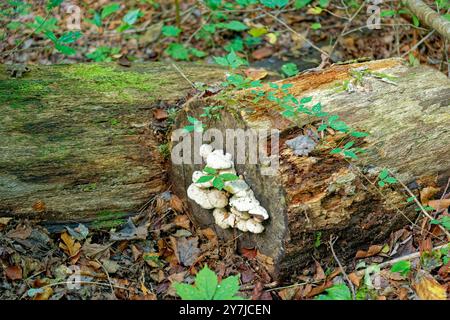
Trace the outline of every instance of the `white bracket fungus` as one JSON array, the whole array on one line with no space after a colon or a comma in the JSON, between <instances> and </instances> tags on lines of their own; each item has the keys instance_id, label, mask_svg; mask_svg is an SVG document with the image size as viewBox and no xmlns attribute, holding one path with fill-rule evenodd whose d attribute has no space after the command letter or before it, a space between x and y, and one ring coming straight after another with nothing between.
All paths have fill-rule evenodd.
<instances>
[{"instance_id":1,"label":"white bracket fungus","mask_svg":"<svg viewBox=\"0 0 450 320\"><path fill-rule=\"evenodd\" d=\"M249 186L241 176L236 180L226 181L222 191L213 187L212 179L205 182L197 182L200 178L209 174L203 171L195 171L192 176L192 182L187 191L188 197L194 201L204 209L214 209L213 214L215 222L221 229L236 228L243 232L260 233L264 231L263 221L268 219L269 215L266 209L260 205ZM207 167L217 170L218 175L226 173L236 174L231 154L226 153L222 150L214 150L211 145L205 144L200 147L199 153L205 161Z\"/></svg>"}]
</instances>

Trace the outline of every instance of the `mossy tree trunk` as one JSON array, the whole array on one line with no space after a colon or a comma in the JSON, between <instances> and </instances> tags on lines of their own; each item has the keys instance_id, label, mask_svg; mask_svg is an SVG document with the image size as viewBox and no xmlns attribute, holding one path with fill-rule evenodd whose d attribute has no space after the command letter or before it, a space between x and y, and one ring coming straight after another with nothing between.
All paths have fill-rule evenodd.
<instances>
[{"instance_id":1,"label":"mossy tree trunk","mask_svg":"<svg viewBox=\"0 0 450 320\"><path fill-rule=\"evenodd\" d=\"M0 66L0 216L9 215L50 220L79 221L85 218L115 217L136 212L155 194L167 189L165 163L158 147L161 143L155 128L161 123L154 119L153 112L156 108L164 109L184 98L192 87L172 65L158 63L146 64L134 64L130 69L113 64L85 64L50 66L35 66L20 78L11 78L6 72L6 66ZM189 79L207 83L223 78L223 70L209 66L180 63L180 67Z\"/></svg>"},{"instance_id":2,"label":"mossy tree trunk","mask_svg":"<svg viewBox=\"0 0 450 320\"><path fill-rule=\"evenodd\" d=\"M238 236L236 229L221 230L215 226L210 210L203 210L194 202L187 199L199 225L215 227L219 234L228 239L238 237L241 247L255 247L264 255L270 257L268 267L274 275L280 278L300 272L313 253L324 255L330 235L340 236L334 247L341 259L351 258L362 244L381 244L391 231L406 224L417 215L413 204L405 202L408 196L398 184L381 188L377 186L377 176L381 169L388 168L417 194L421 188L432 186L440 188L439 196L443 193L450 174L450 128L450 81L444 75L433 69L423 66L409 68L401 60L391 59L352 65L336 65L322 72L305 74L283 81L294 85L288 91L299 99L303 97L313 97L311 105L319 101L327 112L338 115L352 128L369 133L367 137L360 139L358 145L368 151L356 160L348 161L339 155L330 155L330 151L336 146L338 133L327 132L309 156L296 156L284 142L320 124L315 117L305 116L294 122L281 116L279 107L264 99L255 104L249 91L192 103L178 118L179 128L187 123L186 115L199 116L204 105L225 105L220 121L206 123L211 128L216 128L224 132L227 128L280 129L280 166L275 176L262 175L262 165L236 165L237 170L250 185L256 197L269 212L270 218L265 224L266 230L261 234L251 235L247 233ZM337 92L336 88L351 78L350 71L362 67L372 71L397 77L391 83L372 77L364 78L364 85L353 92ZM172 173L177 193L184 198L194 170L200 170L203 165L186 165L173 166ZM346 135L342 135L343 142L347 141ZM225 150L233 154L235 150Z\"/></svg>"}]
</instances>

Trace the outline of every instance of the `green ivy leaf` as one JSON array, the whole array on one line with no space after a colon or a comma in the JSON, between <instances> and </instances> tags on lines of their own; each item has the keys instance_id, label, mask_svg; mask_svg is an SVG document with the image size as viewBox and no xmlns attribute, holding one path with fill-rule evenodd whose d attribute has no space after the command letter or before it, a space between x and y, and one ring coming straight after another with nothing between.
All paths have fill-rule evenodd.
<instances>
[{"instance_id":1,"label":"green ivy leaf","mask_svg":"<svg viewBox=\"0 0 450 320\"><path fill-rule=\"evenodd\" d=\"M344 284L337 284L325 290L326 294L319 295L316 299L317 300L352 300L351 293L348 287Z\"/></svg>"},{"instance_id":2,"label":"green ivy leaf","mask_svg":"<svg viewBox=\"0 0 450 320\"><path fill-rule=\"evenodd\" d=\"M60 52L66 55L74 55L76 54L76 50L70 47L59 44L55 44L55 48Z\"/></svg>"},{"instance_id":3,"label":"green ivy leaf","mask_svg":"<svg viewBox=\"0 0 450 320\"><path fill-rule=\"evenodd\" d=\"M213 181L213 185L216 189L221 190L222 190L224 186L224 182L220 177L216 177Z\"/></svg>"},{"instance_id":4,"label":"green ivy leaf","mask_svg":"<svg viewBox=\"0 0 450 320\"><path fill-rule=\"evenodd\" d=\"M179 28L175 26L170 25L168 26L163 26L162 28L162 32L164 36L169 37L176 37L180 34L182 30Z\"/></svg>"},{"instance_id":5,"label":"green ivy leaf","mask_svg":"<svg viewBox=\"0 0 450 320\"><path fill-rule=\"evenodd\" d=\"M101 12L101 19L104 19L109 16L116 12L120 9L120 4L118 3L112 3L104 7L103 8Z\"/></svg>"},{"instance_id":6,"label":"green ivy leaf","mask_svg":"<svg viewBox=\"0 0 450 320\"><path fill-rule=\"evenodd\" d=\"M244 31L248 29L248 26L241 22L236 20L234 20L224 23L220 23L216 24L216 27L223 28L235 31Z\"/></svg>"},{"instance_id":7,"label":"green ivy leaf","mask_svg":"<svg viewBox=\"0 0 450 320\"><path fill-rule=\"evenodd\" d=\"M53 10L52 9L57 7L61 5L64 0L49 0L47 5L47 9L49 10Z\"/></svg>"},{"instance_id":8,"label":"green ivy leaf","mask_svg":"<svg viewBox=\"0 0 450 320\"><path fill-rule=\"evenodd\" d=\"M141 15L141 13L140 9L134 9L136 10L131 10L127 12L127 13L123 18L123 22L124 22L129 25L131 25L135 24L138 19Z\"/></svg>"},{"instance_id":9,"label":"green ivy leaf","mask_svg":"<svg viewBox=\"0 0 450 320\"><path fill-rule=\"evenodd\" d=\"M334 149L330 151L330 153L331 155L340 153L342 150L341 148L334 148Z\"/></svg>"},{"instance_id":10,"label":"green ivy leaf","mask_svg":"<svg viewBox=\"0 0 450 320\"><path fill-rule=\"evenodd\" d=\"M206 167L202 170L205 172L209 174L211 174L215 175L217 172L217 170L209 167Z\"/></svg>"},{"instance_id":11,"label":"green ivy leaf","mask_svg":"<svg viewBox=\"0 0 450 320\"><path fill-rule=\"evenodd\" d=\"M322 26L320 23L314 23L311 25L311 29L316 30L320 29Z\"/></svg>"},{"instance_id":12,"label":"green ivy leaf","mask_svg":"<svg viewBox=\"0 0 450 320\"><path fill-rule=\"evenodd\" d=\"M189 58L189 52L187 48L183 45L178 43L171 43L164 52L176 60L188 60Z\"/></svg>"},{"instance_id":13,"label":"green ivy leaf","mask_svg":"<svg viewBox=\"0 0 450 320\"><path fill-rule=\"evenodd\" d=\"M357 155L352 151L350 150L346 150L343 152L344 156L345 156L349 158L356 159L358 159Z\"/></svg>"},{"instance_id":14,"label":"green ivy leaf","mask_svg":"<svg viewBox=\"0 0 450 320\"><path fill-rule=\"evenodd\" d=\"M237 175L229 173L223 173L225 174L220 174L219 177L220 178L224 181L232 181L237 180L240 178Z\"/></svg>"},{"instance_id":15,"label":"green ivy leaf","mask_svg":"<svg viewBox=\"0 0 450 320\"><path fill-rule=\"evenodd\" d=\"M196 182L197 183L202 183L207 182L213 179L215 177L212 175L205 175L207 176L203 176L199 178Z\"/></svg>"},{"instance_id":16,"label":"green ivy leaf","mask_svg":"<svg viewBox=\"0 0 450 320\"><path fill-rule=\"evenodd\" d=\"M384 183L385 182L389 184L393 184L397 183L397 179L393 177L388 177L384 179Z\"/></svg>"},{"instance_id":17,"label":"green ivy leaf","mask_svg":"<svg viewBox=\"0 0 450 320\"><path fill-rule=\"evenodd\" d=\"M299 72L297 65L293 63L286 63L288 64L283 64L281 68L282 73L286 75L287 77L291 77L297 75Z\"/></svg>"},{"instance_id":18,"label":"green ivy leaf","mask_svg":"<svg viewBox=\"0 0 450 320\"><path fill-rule=\"evenodd\" d=\"M80 38L81 38L82 34L80 31L69 31L64 33L63 33L59 39L57 40L61 43L65 43L67 44L72 43L76 41Z\"/></svg>"},{"instance_id":19,"label":"green ivy leaf","mask_svg":"<svg viewBox=\"0 0 450 320\"><path fill-rule=\"evenodd\" d=\"M367 137L370 134L363 132L354 131L350 133L351 136L359 138Z\"/></svg>"},{"instance_id":20,"label":"green ivy leaf","mask_svg":"<svg viewBox=\"0 0 450 320\"><path fill-rule=\"evenodd\" d=\"M393 272L399 272L402 276L406 276L411 270L411 262L409 261L400 261L393 264L390 271Z\"/></svg>"},{"instance_id":21,"label":"green ivy leaf","mask_svg":"<svg viewBox=\"0 0 450 320\"><path fill-rule=\"evenodd\" d=\"M383 169L379 174L379 176L378 176L380 180L384 180L387 176L388 178L389 172L387 169Z\"/></svg>"},{"instance_id":22,"label":"green ivy leaf","mask_svg":"<svg viewBox=\"0 0 450 320\"><path fill-rule=\"evenodd\" d=\"M438 224L442 225L445 229L450 230L450 216L443 216L438 220L432 220L431 223L434 224Z\"/></svg>"},{"instance_id":23,"label":"green ivy leaf","mask_svg":"<svg viewBox=\"0 0 450 320\"><path fill-rule=\"evenodd\" d=\"M351 142L346 143L343 148L346 149L348 149L354 145L354 141L349 141Z\"/></svg>"},{"instance_id":24,"label":"green ivy leaf","mask_svg":"<svg viewBox=\"0 0 450 320\"><path fill-rule=\"evenodd\" d=\"M294 6L296 9L300 9L303 8L312 2L314 0L296 0Z\"/></svg>"}]
</instances>

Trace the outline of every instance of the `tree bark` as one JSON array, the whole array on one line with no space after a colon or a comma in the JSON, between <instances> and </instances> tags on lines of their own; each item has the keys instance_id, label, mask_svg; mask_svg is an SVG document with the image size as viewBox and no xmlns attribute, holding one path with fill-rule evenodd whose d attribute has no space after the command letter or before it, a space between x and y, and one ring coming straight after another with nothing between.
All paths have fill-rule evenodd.
<instances>
[{"instance_id":1,"label":"tree bark","mask_svg":"<svg viewBox=\"0 0 450 320\"><path fill-rule=\"evenodd\" d=\"M382 168L388 168L417 194L421 188L431 186L440 188L441 195L450 174L449 146L450 136L449 121L450 81L444 75L433 69L423 66L410 68L397 58L351 65L336 65L322 72L305 74L280 82L294 84L288 91L299 99L303 97L313 96L312 104L320 101L327 112L338 115L352 128L369 133L359 145L368 151L356 160L348 161L341 156L330 155L330 150L336 146L336 132L327 132L309 156L296 156L284 142L321 124L308 115L294 122L281 116L279 108L265 99L255 104L248 90L232 95L228 94L192 103L179 115L177 128L187 124L187 115L199 118L205 105L224 105L220 121L205 121L209 128L215 128L224 133L227 128L280 129L280 166L275 176L261 174L262 165L236 165L237 172L244 177L260 202L269 212L270 219L264 223L265 231L260 234L242 234L234 229L221 229L216 226L210 210L204 210L186 197L186 189L191 183L193 170L201 170L203 165L173 165L171 172L177 194L187 201L199 225L214 227L223 239L238 239L240 247L256 247L263 257L270 272L277 278L298 275L307 261L311 261L311 255L323 256L326 251L326 243L331 235L340 236L334 247L340 259L351 259L362 244L382 244L391 231L406 224L417 215L413 204L406 202L407 195L398 184L381 188L377 186L377 176ZM363 67L395 77L394 84L372 77L364 79L364 86L352 93L336 91L336 86L351 78L350 70ZM235 154L235 149L225 151Z\"/></svg>"},{"instance_id":2,"label":"tree bark","mask_svg":"<svg viewBox=\"0 0 450 320\"><path fill-rule=\"evenodd\" d=\"M96 219L115 218L136 212L155 194L167 190L166 177L166 166L158 146L164 142L157 130L161 122L154 118L153 111L157 108L165 109L183 100L192 87L173 66L160 63L134 64L130 69L112 64L85 64L50 66L35 66L21 78L11 78L6 72L6 66L0 66L0 181L0 216L9 215L50 220L79 221L86 219ZM224 77L221 69L204 65L180 64L180 68L190 80L204 82L216 81Z\"/></svg>"}]
</instances>

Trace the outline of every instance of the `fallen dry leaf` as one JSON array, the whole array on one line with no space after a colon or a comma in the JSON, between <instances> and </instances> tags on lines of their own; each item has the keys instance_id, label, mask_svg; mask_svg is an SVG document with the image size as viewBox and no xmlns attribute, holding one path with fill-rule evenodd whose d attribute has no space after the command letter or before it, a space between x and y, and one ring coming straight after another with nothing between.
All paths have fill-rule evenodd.
<instances>
[{"instance_id":1,"label":"fallen dry leaf","mask_svg":"<svg viewBox=\"0 0 450 320\"><path fill-rule=\"evenodd\" d=\"M358 251L355 257L357 259L365 258L373 256L379 253L380 253L383 248L383 246L379 245L371 245L367 251L362 250L358 250Z\"/></svg>"},{"instance_id":2,"label":"fallen dry leaf","mask_svg":"<svg viewBox=\"0 0 450 320\"><path fill-rule=\"evenodd\" d=\"M189 229L190 227L190 221L187 215L179 215L174 218L174 224L179 227L185 229Z\"/></svg>"},{"instance_id":3,"label":"fallen dry leaf","mask_svg":"<svg viewBox=\"0 0 450 320\"><path fill-rule=\"evenodd\" d=\"M61 234L61 238L62 242L58 246L62 249L71 257L75 256L79 252L81 248L81 244L80 243L75 241L67 232L65 232Z\"/></svg>"},{"instance_id":4,"label":"fallen dry leaf","mask_svg":"<svg viewBox=\"0 0 450 320\"><path fill-rule=\"evenodd\" d=\"M286 288L279 291L278 290L278 295L280 296L282 300L292 300L295 296L297 293L299 289L299 287L293 287L289 288Z\"/></svg>"},{"instance_id":5,"label":"fallen dry leaf","mask_svg":"<svg viewBox=\"0 0 450 320\"><path fill-rule=\"evenodd\" d=\"M244 71L245 75L252 80L260 80L264 78L268 75L268 72L264 69L249 68Z\"/></svg>"},{"instance_id":6,"label":"fallen dry leaf","mask_svg":"<svg viewBox=\"0 0 450 320\"><path fill-rule=\"evenodd\" d=\"M242 255L249 259L254 259L257 255L257 250L254 248L243 248L241 249Z\"/></svg>"},{"instance_id":7,"label":"fallen dry leaf","mask_svg":"<svg viewBox=\"0 0 450 320\"><path fill-rule=\"evenodd\" d=\"M212 228L205 228L207 229L202 229L201 232L207 239L213 241L217 241L217 236L215 232Z\"/></svg>"},{"instance_id":8,"label":"fallen dry leaf","mask_svg":"<svg viewBox=\"0 0 450 320\"><path fill-rule=\"evenodd\" d=\"M256 60L260 60L268 57L272 55L273 53L273 49L268 47L263 47L261 48L256 50L252 52L252 57Z\"/></svg>"},{"instance_id":9,"label":"fallen dry leaf","mask_svg":"<svg viewBox=\"0 0 450 320\"><path fill-rule=\"evenodd\" d=\"M10 266L5 269L5 273L6 277L13 281L16 280L21 280L22 278L22 268L19 266Z\"/></svg>"},{"instance_id":10,"label":"fallen dry leaf","mask_svg":"<svg viewBox=\"0 0 450 320\"><path fill-rule=\"evenodd\" d=\"M171 208L179 213L182 213L184 210L183 202L182 201L178 196L174 195L172 195L170 199L170 204Z\"/></svg>"},{"instance_id":11,"label":"fallen dry leaf","mask_svg":"<svg viewBox=\"0 0 450 320\"><path fill-rule=\"evenodd\" d=\"M19 225L13 230L7 233L6 236L13 239L17 239L24 240L28 238L31 234L32 232L32 228L28 226L23 225Z\"/></svg>"},{"instance_id":12,"label":"fallen dry leaf","mask_svg":"<svg viewBox=\"0 0 450 320\"><path fill-rule=\"evenodd\" d=\"M41 213L45 211L46 210L46 206L44 202L40 200L36 202L35 202L32 207L36 212Z\"/></svg>"},{"instance_id":13,"label":"fallen dry leaf","mask_svg":"<svg viewBox=\"0 0 450 320\"><path fill-rule=\"evenodd\" d=\"M131 248L133 256L134 261L136 261L142 256L143 252L138 248L134 245L131 245Z\"/></svg>"},{"instance_id":14,"label":"fallen dry leaf","mask_svg":"<svg viewBox=\"0 0 450 320\"><path fill-rule=\"evenodd\" d=\"M436 211L447 209L449 206L450 208L450 199L443 199L439 200L430 200L428 203L429 206L433 207Z\"/></svg>"},{"instance_id":15,"label":"fallen dry leaf","mask_svg":"<svg viewBox=\"0 0 450 320\"><path fill-rule=\"evenodd\" d=\"M414 280L413 287L415 291L421 300L446 300L447 298L446 287L440 284L427 272L423 270L419 270L416 275Z\"/></svg>"},{"instance_id":16,"label":"fallen dry leaf","mask_svg":"<svg viewBox=\"0 0 450 320\"><path fill-rule=\"evenodd\" d=\"M168 118L168 112L162 109L156 109L153 111L153 115L156 120L160 121L164 120Z\"/></svg>"},{"instance_id":17,"label":"fallen dry leaf","mask_svg":"<svg viewBox=\"0 0 450 320\"><path fill-rule=\"evenodd\" d=\"M314 280L316 281L320 281L325 279L326 277L325 273L319 262L315 261L316 273L315 271Z\"/></svg>"},{"instance_id":18,"label":"fallen dry leaf","mask_svg":"<svg viewBox=\"0 0 450 320\"><path fill-rule=\"evenodd\" d=\"M43 292L37 294L33 299L34 300L47 300L51 297L53 293L53 289L50 287L44 287L42 288Z\"/></svg>"},{"instance_id":19,"label":"fallen dry leaf","mask_svg":"<svg viewBox=\"0 0 450 320\"><path fill-rule=\"evenodd\" d=\"M349 274L348 277L353 284L357 287L361 286L360 285L360 282L363 276L359 276L354 272L353 272Z\"/></svg>"},{"instance_id":20,"label":"fallen dry leaf","mask_svg":"<svg viewBox=\"0 0 450 320\"><path fill-rule=\"evenodd\" d=\"M334 284L333 283L330 279L322 284L311 289L311 291L305 296L309 298L310 298L315 296L323 292Z\"/></svg>"},{"instance_id":21,"label":"fallen dry leaf","mask_svg":"<svg viewBox=\"0 0 450 320\"><path fill-rule=\"evenodd\" d=\"M110 245L91 244L88 240L83 244L82 251L87 258L96 259L98 259L109 258L110 254L108 248L109 250Z\"/></svg>"},{"instance_id":22,"label":"fallen dry leaf","mask_svg":"<svg viewBox=\"0 0 450 320\"><path fill-rule=\"evenodd\" d=\"M198 240L197 236L192 238L179 238L171 242L176 244L176 250L174 250L179 262L183 265L188 267L193 265L197 259L200 253L198 246Z\"/></svg>"},{"instance_id":23,"label":"fallen dry leaf","mask_svg":"<svg viewBox=\"0 0 450 320\"><path fill-rule=\"evenodd\" d=\"M12 218L8 217L2 217L4 218L0 218L0 225L6 226Z\"/></svg>"},{"instance_id":24,"label":"fallen dry leaf","mask_svg":"<svg viewBox=\"0 0 450 320\"><path fill-rule=\"evenodd\" d=\"M420 192L420 200L423 205L428 205L429 203L429 202L440 189L435 187L424 187Z\"/></svg>"}]
</instances>

